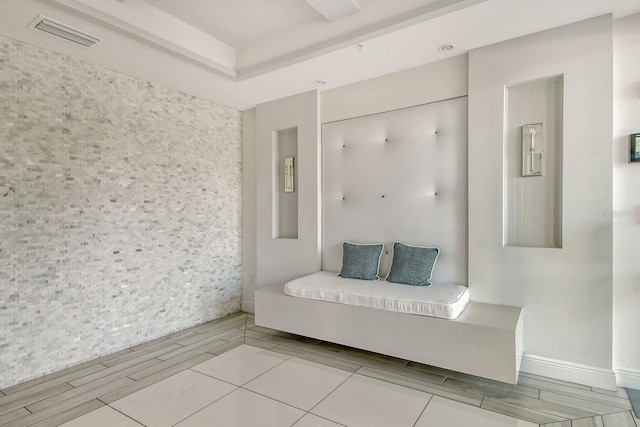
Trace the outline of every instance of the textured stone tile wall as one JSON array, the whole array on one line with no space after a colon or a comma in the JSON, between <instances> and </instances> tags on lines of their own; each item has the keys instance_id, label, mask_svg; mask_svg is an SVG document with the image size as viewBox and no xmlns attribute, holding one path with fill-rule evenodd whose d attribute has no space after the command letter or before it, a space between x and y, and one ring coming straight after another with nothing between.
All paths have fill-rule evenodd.
<instances>
[{"instance_id":1,"label":"textured stone tile wall","mask_svg":"<svg viewBox=\"0 0 640 427\"><path fill-rule=\"evenodd\" d=\"M240 308L241 278L241 161L240 112L35 47L0 37L0 388L11 385L236 311Z\"/></svg>"}]
</instances>

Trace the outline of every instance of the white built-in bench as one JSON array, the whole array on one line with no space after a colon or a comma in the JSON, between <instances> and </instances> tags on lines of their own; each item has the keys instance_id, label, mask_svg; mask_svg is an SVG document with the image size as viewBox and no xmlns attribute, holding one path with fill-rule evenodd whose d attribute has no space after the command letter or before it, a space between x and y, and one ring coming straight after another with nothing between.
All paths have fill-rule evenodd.
<instances>
[{"instance_id":1,"label":"white built-in bench","mask_svg":"<svg viewBox=\"0 0 640 427\"><path fill-rule=\"evenodd\" d=\"M523 345L521 308L501 305L481 303L471 301L460 315L452 320L337 303L289 296L284 293L284 284L277 284L255 290L255 319L256 325L323 340L487 378L514 384L517 382Z\"/></svg>"},{"instance_id":2,"label":"white built-in bench","mask_svg":"<svg viewBox=\"0 0 640 427\"><path fill-rule=\"evenodd\" d=\"M398 241L420 246L438 247L440 251L430 282L434 284L468 284L467 216L467 104L464 97L352 119L328 123L322 125L322 233L321 268L328 271L340 271L343 259L343 242L384 243L385 249L380 260L379 277L386 277L391 265L393 241ZM521 308L481 303L471 301L460 315L452 320L290 296L283 293L284 283L258 289L255 293L256 324L267 327L510 383L517 381L523 342ZM306 218L298 239L274 239L271 230L263 235L267 242L277 241L277 248L288 248L282 255L282 263L272 268L297 262L293 251L308 251L311 236L317 236L318 228L309 228ZM300 196L310 200L314 193L305 193L300 185ZM267 216L276 226L282 218Z\"/></svg>"}]
</instances>

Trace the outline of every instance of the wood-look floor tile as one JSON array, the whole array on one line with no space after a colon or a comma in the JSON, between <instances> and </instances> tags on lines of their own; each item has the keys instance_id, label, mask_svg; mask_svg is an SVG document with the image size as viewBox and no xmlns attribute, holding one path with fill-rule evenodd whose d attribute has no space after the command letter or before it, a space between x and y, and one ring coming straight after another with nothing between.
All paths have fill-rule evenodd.
<instances>
[{"instance_id":1,"label":"wood-look floor tile","mask_svg":"<svg viewBox=\"0 0 640 427\"><path fill-rule=\"evenodd\" d=\"M455 377L456 372L446 369L424 364L417 362L410 361L407 367L425 372L429 372L448 377ZM466 374L459 374L466 377Z\"/></svg>"},{"instance_id":2,"label":"wood-look floor tile","mask_svg":"<svg viewBox=\"0 0 640 427\"><path fill-rule=\"evenodd\" d=\"M199 341L194 344L176 349L170 352L165 353L161 355L157 356L157 358L164 361L173 358L192 352L193 350L204 349L216 349L223 346L228 343L228 341L220 340L214 337L213 337L200 341ZM205 352L210 350L204 350L201 352Z\"/></svg>"},{"instance_id":3,"label":"wood-look floor tile","mask_svg":"<svg viewBox=\"0 0 640 427\"><path fill-rule=\"evenodd\" d=\"M271 342L289 347L324 355L330 357L337 357L340 353L331 349L320 346L310 343L305 343L305 342L290 338L274 335L266 335L262 340Z\"/></svg>"},{"instance_id":4,"label":"wood-look floor tile","mask_svg":"<svg viewBox=\"0 0 640 427\"><path fill-rule=\"evenodd\" d=\"M282 332L277 330L260 326L253 326L249 327L248 325L247 329L253 331L260 332L271 335L276 335L282 333Z\"/></svg>"},{"instance_id":5,"label":"wood-look floor tile","mask_svg":"<svg viewBox=\"0 0 640 427\"><path fill-rule=\"evenodd\" d=\"M0 399L0 408L7 404L29 396L35 395L43 390L50 389L58 385L66 383L75 379L83 377L100 371L106 369L105 365L98 364L82 369L59 376L48 376L53 378L45 382L40 382L30 387L15 391L15 392ZM23 402L22 407L34 401L24 403L31 399L21 401ZM1 408L0 413L2 413Z\"/></svg>"},{"instance_id":6,"label":"wood-look floor tile","mask_svg":"<svg viewBox=\"0 0 640 427\"><path fill-rule=\"evenodd\" d=\"M626 411L628 412L624 412L613 414L607 414L602 416L604 425L604 427L636 427L636 424L630 411Z\"/></svg>"},{"instance_id":7,"label":"wood-look floor tile","mask_svg":"<svg viewBox=\"0 0 640 427\"><path fill-rule=\"evenodd\" d=\"M238 322L243 322L244 325L246 325L246 317L242 314L240 315L232 315L227 317L204 323L198 326L193 328L192 331L198 333L206 333L207 331L216 330L220 328L224 328L225 326L230 324L234 324Z\"/></svg>"},{"instance_id":8,"label":"wood-look floor tile","mask_svg":"<svg viewBox=\"0 0 640 427\"><path fill-rule=\"evenodd\" d=\"M603 421L601 416L597 416L595 417L585 418L574 420L572 420L572 427L604 427Z\"/></svg>"},{"instance_id":9,"label":"wood-look floor tile","mask_svg":"<svg viewBox=\"0 0 640 427\"><path fill-rule=\"evenodd\" d=\"M586 390L591 390L591 387L584 385L546 377L544 377L534 374L524 372L520 372L519 381L525 379L540 380L546 383L552 383L563 386L567 386L573 388L578 388ZM540 387L534 386L534 387L543 389L545 387Z\"/></svg>"},{"instance_id":10,"label":"wood-look floor tile","mask_svg":"<svg viewBox=\"0 0 640 427\"><path fill-rule=\"evenodd\" d=\"M277 346L278 344L271 342L253 338L249 337L245 337L245 344L265 349L271 349Z\"/></svg>"},{"instance_id":11,"label":"wood-look floor tile","mask_svg":"<svg viewBox=\"0 0 640 427\"><path fill-rule=\"evenodd\" d=\"M279 337L286 338L300 342L310 344L317 344L322 341L316 339L295 334L287 332L275 330L270 330L270 332L265 332L266 336L263 338L265 339L273 337ZM259 328L257 327L251 330ZM264 329L266 328L261 328Z\"/></svg>"},{"instance_id":12,"label":"wood-look floor tile","mask_svg":"<svg viewBox=\"0 0 640 427\"><path fill-rule=\"evenodd\" d=\"M410 362L407 368L425 372L429 372L437 375L444 376L451 379L455 379L478 385L481 387L488 387L492 389L502 390L506 393L514 393L526 396L535 397L539 397L539 388L518 384L515 385L463 373L449 370L428 365L421 364L416 362Z\"/></svg>"},{"instance_id":13,"label":"wood-look floor tile","mask_svg":"<svg viewBox=\"0 0 640 427\"><path fill-rule=\"evenodd\" d=\"M521 378L518 384L539 388L544 391L551 392L583 399L602 404L617 407L623 409L633 409L627 397L620 397L617 393L613 392L611 394L587 390L581 387L575 387L537 379L532 379L527 377Z\"/></svg>"},{"instance_id":14,"label":"wood-look floor tile","mask_svg":"<svg viewBox=\"0 0 640 427\"><path fill-rule=\"evenodd\" d=\"M539 388L518 384L511 384L499 381L453 371L444 370L448 372L446 377L461 380L475 384L479 386L502 390L508 392L533 397L539 397Z\"/></svg>"},{"instance_id":15,"label":"wood-look floor tile","mask_svg":"<svg viewBox=\"0 0 640 427\"><path fill-rule=\"evenodd\" d=\"M45 382L48 382L61 377L88 369L92 369L101 364L122 356L133 352L129 349L125 349L87 362L86 362L66 368L60 371L18 384L4 389L5 394L9 395ZM105 368L102 365L100 369Z\"/></svg>"},{"instance_id":16,"label":"wood-look floor tile","mask_svg":"<svg viewBox=\"0 0 640 427\"><path fill-rule=\"evenodd\" d=\"M73 387L65 382L48 388L42 388L41 385L36 387L40 390L29 393L22 392L7 396L1 399L0 414L4 414L29 405L73 389ZM48 385L48 383L44 383L43 385Z\"/></svg>"},{"instance_id":17,"label":"wood-look floor tile","mask_svg":"<svg viewBox=\"0 0 640 427\"><path fill-rule=\"evenodd\" d=\"M414 378L423 381L438 385L442 385L445 381L446 377L428 372L421 371L409 368L405 366L401 366L392 364L388 364L382 366L378 368L387 372L400 375L407 377Z\"/></svg>"},{"instance_id":18,"label":"wood-look floor tile","mask_svg":"<svg viewBox=\"0 0 640 427\"><path fill-rule=\"evenodd\" d=\"M341 352L343 358L352 355L359 356L375 360L384 362L389 364L401 366L407 366L410 361L403 359L391 356L380 354L368 351L359 349L341 349L333 348L329 346L324 346L329 348L334 351Z\"/></svg>"},{"instance_id":19,"label":"wood-look floor tile","mask_svg":"<svg viewBox=\"0 0 640 427\"><path fill-rule=\"evenodd\" d=\"M107 367L111 367L119 365L129 366L140 363L143 361L158 357L166 353L182 348L182 346L178 344L168 344L170 345L161 344L156 346L146 348L142 350L131 353L104 363Z\"/></svg>"},{"instance_id":20,"label":"wood-look floor tile","mask_svg":"<svg viewBox=\"0 0 640 427\"><path fill-rule=\"evenodd\" d=\"M268 334L264 333L258 332L251 330L247 330L245 334L246 338L247 337L258 339L263 337Z\"/></svg>"},{"instance_id":21,"label":"wood-look floor tile","mask_svg":"<svg viewBox=\"0 0 640 427\"><path fill-rule=\"evenodd\" d=\"M535 423L542 424L552 423L566 420L566 419L558 416L528 408L522 407L520 406L489 398L485 398L482 403L481 408L489 410L513 417Z\"/></svg>"},{"instance_id":22,"label":"wood-look floor tile","mask_svg":"<svg viewBox=\"0 0 640 427\"><path fill-rule=\"evenodd\" d=\"M55 427L93 411L105 405L96 399L92 399L92 400L57 414L50 417L44 420L31 425L31 427Z\"/></svg>"},{"instance_id":23,"label":"wood-look floor tile","mask_svg":"<svg viewBox=\"0 0 640 427\"><path fill-rule=\"evenodd\" d=\"M470 392L481 393L488 397L500 399L507 396L520 395L537 399L539 396L539 390L531 388L519 387L514 387L508 384L502 384L498 383L494 384L489 384L481 382L476 382L472 380L467 381L454 378L447 378L443 385L446 387L457 389Z\"/></svg>"},{"instance_id":24,"label":"wood-look floor tile","mask_svg":"<svg viewBox=\"0 0 640 427\"><path fill-rule=\"evenodd\" d=\"M224 336L225 334L229 334L233 331L239 331L244 334L245 331L244 326L244 319L239 321L235 321L228 324L222 326L212 327L211 330L204 330L196 334L198 336L195 336L178 342L182 345L187 345L192 344L199 340L198 337L200 337L200 340L216 336Z\"/></svg>"},{"instance_id":25,"label":"wood-look floor tile","mask_svg":"<svg viewBox=\"0 0 640 427\"><path fill-rule=\"evenodd\" d=\"M67 399L53 402L45 407L39 408L30 415L19 419L8 424L2 427L23 427L30 426L36 423L47 419L67 411L72 410L85 404L95 399L96 395L106 393L123 388L134 381L128 378L121 378L117 380L89 390L83 390L83 392ZM80 387L66 393L70 393L83 388ZM63 396L63 393L56 396ZM81 414L75 415L80 416Z\"/></svg>"},{"instance_id":26,"label":"wood-look floor tile","mask_svg":"<svg viewBox=\"0 0 640 427\"><path fill-rule=\"evenodd\" d=\"M611 395L595 392L589 392L581 390L570 391L572 392L560 393L570 396L587 400L598 403L616 407L627 410L631 410L633 408L628 398L623 398L616 395Z\"/></svg>"},{"instance_id":27,"label":"wood-look floor tile","mask_svg":"<svg viewBox=\"0 0 640 427\"><path fill-rule=\"evenodd\" d=\"M212 351L207 352L217 355L220 355L237 347L244 344L244 338L240 338L238 339L230 342Z\"/></svg>"},{"instance_id":28,"label":"wood-look floor tile","mask_svg":"<svg viewBox=\"0 0 640 427\"><path fill-rule=\"evenodd\" d=\"M8 412L4 414L0 415L0 426L6 424L10 422L29 415L31 414L29 411L22 407L15 410Z\"/></svg>"},{"instance_id":29,"label":"wood-look floor tile","mask_svg":"<svg viewBox=\"0 0 640 427\"><path fill-rule=\"evenodd\" d=\"M443 386L424 381L414 378L368 367L363 367L356 372L361 375L385 381L410 388L416 389L425 392L452 400L478 407L480 406L483 398L482 394L477 394L461 391L449 389Z\"/></svg>"},{"instance_id":30,"label":"wood-look floor tile","mask_svg":"<svg viewBox=\"0 0 640 427\"><path fill-rule=\"evenodd\" d=\"M390 370L396 367L401 367L407 365L400 365L396 363L391 363L387 361L380 360L362 356L361 355L349 352L342 353L338 353L337 358L343 360L362 365L380 369Z\"/></svg>"},{"instance_id":31,"label":"wood-look floor tile","mask_svg":"<svg viewBox=\"0 0 640 427\"><path fill-rule=\"evenodd\" d=\"M147 369L141 370L128 376L137 381L181 363L200 355L204 354L208 354L209 358L214 357L213 352L222 347L228 344L226 341L218 341L207 346L202 346L189 349L185 347L185 352L163 361L157 359L160 363Z\"/></svg>"},{"instance_id":32,"label":"wood-look floor tile","mask_svg":"<svg viewBox=\"0 0 640 427\"><path fill-rule=\"evenodd\" d=\"M178 341L177 343L184 346L188 346L195 343L199 342L199 341L215 339L222 340L231 341L241 336L244 336L244 331L239 329L230 327L229 329L225 328L221 330L217 330L211 333L195 334L195 336L187 338L183 340Z\"/></svg>"},{"instance_id":33,"label":"wood-look floor tile","mask_svg":"<svg viewBox=\"0 0 640 427\"><path fill-rule=\"evenodd\" d=\"M109 404L119 399L144 388L183 371L212 358L214 355L207 353L205 353L156 373L146 377L138 381L134 381L122 387L100 395L98 399L104 403Z\"/></svg>"},{"instance_id":34,"label":"wood-look floor tile","mask_svg":"<svg viewBox=\"0 0 640 427\"><path fill-rule=\"evenodd\" d=\"M625 388L617 387L615 391L611 390L607 390L595 387L592 387L592 391L597 393L609 395L619 397L624 399L628 399L628 394Z\"/></svg>"},{"instance_id":35,"label":"wood-look floor tile","mask_svg":"<svg viewBox=\"0 0 640 427\"><path fill-rule=\"evenodd\" d=\"M577 408L570 405L561 404L553 401L547 401L514 394L513 395L503 396L498 400L511 405L518 406L554 415L564 419L572 419L588 417L598 415L597 411L582 407L583 408Z\"/></svg>"},{"instance_id":36,"label":"wood-look floor tile","mask_svg":"<svg viewBox=\"0 0 640 427\"><path fill-rule=\"evenodd\" d=\"M571 421L569 420L566 421L556 422L555 423L541 424L540 427L571 427Z\"/></svg>"},{"instance_id":37,"label":"wood-look floor tile","mask_svg":"<svg viewBox=\"0 0 640 427\"><path fill-rule=\"evenodd\" d=\"M238 328L244 330L247 324L247 320L245 316L237 317L224 320L224 321L208 324L202 326L208 326L198 333L205 333L218 331L222 331L226 329Z\"/></svg>"},{"instance_id":38,"label":"wood-look floor tile","mask_svg":"<svg viewBox=\"0 0 640 427\"><path fill-rule=\"evenodd\" d=\"M245 343L254 346L410 388L550 427L640 427L640 423L630 410L631 406L624 389L604 390L524 373L520 375L519 385L513 385L395 358L284 332L256 326L252 315L238 312L224 318L198 325L43 377L10 387L0 392L0 425L6 424L10 427L36 426L40 427L55 426L156 383Z\"/></svg>"},{"instance_id":39,"label":"wood-look floor tile","mask_svg":"<svg viewBox=\"0 0 640 427\"><path fill-rule=\"evenodd\" d=\"M134 346L130 347L130 350L135 351L140 351L145 349L163 344L169 344L174 343L182 339L189 337L198 335L197 333L186 330L176 332L172 334L151 340Z\"/></svg>"},{"instance_id":40,"label":"wood-look floor tile","mask_svg":"<svg viewBox=\"0 0 640 427\"><path fill-rule=\"evenodd\" d=\"M104 377L117 373L123 377L129 376L137 372L154 366L162 362L158 359L151 359L140 362L142 363L129 366L125 366L125 364L117 365L95 373L78 379L68 383L74 387L78 387L92 382Z\"/></svg>"},{"instance_id":41,"label":"wood-look floor tile","mask_svg":"<svg viewBox=\"0 0 640 427\"><path fill-rule=\"evenodd\" d=\"M38 412L51 407L58 405L62 402L67 400L71 400L77 397L83 398L87 401L114 389L121 387L133 382L131 379L120 376L117 373L97 380L85 385L68 390L26 406L27 409L32 412ZM76 404L84 403L82 400Z\"/></svg>"},{"instance_id":42,"label":"wood-look floor tile","mask_svg":"<svg viewBox=\"0 0 640 427\"><path fill-rule=\"evenodd\" d=\"M621 408L608 405L602 404L588 400L573 397L546 391L541 389L540 398L542 401L553 402L557 404L568 406L575 408L582 409L597 413L601 415L620 412Z\"/></svg>"},{"instance_id":43,"label":"wood-look floor tile","mask_svg":"<svg viewBox=\"0 0 640 427\"><path fill-rule=\"evenodd\" d=\"M320 354L299 350L295 348L281 345L269 349L274 352L291 356L335 368L354 373L361 368L361 365L356 364Z\"/></svg>"},{"instance_id":44,"label":"wood-look floor tile","mask_svg":"<svg viewBox=\"0 0 640 427\"><path fill-rule=\"evenodd\" d=\"M317 345L331 349L338 352L343 352L351 349L353 348L343 345L329 342L325 341L321 341L317 343Z\"/></svg>"}]
</instances>

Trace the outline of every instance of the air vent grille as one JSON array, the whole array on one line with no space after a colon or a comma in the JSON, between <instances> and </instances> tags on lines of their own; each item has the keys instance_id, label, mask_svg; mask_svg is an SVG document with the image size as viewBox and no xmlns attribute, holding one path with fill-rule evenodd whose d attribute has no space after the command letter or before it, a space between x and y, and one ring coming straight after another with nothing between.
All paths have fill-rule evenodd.
<instances>
[{"instance_id":1,"label":"air vent grille","mask_svg":"<svg viewBox=\"0 0 640 427\"><path fill-rule=\"evenodd\" d=\"M30 26L31 28L48 33L52 35L57 36L80 45L87 47L91 47L101 40L99 38L73 28L66 25L43 16L39 16Z\"/></svg>"}]
</instances>

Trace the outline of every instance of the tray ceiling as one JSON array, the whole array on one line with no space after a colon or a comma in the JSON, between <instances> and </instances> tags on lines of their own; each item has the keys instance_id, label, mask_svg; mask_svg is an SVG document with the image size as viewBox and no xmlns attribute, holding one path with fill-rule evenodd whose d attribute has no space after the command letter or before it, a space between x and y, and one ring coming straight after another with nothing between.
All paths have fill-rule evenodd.
<instances>
[{"instance_id":1,"label":"tray ceiling","mask_svg":"<svg viewBox=\"0 0 640 427\"><path fill-rule=\"evenodd\" d=\"M239 109L249 108L259 103L310 90L331 88L464 54L471 49L609 13L615 18L640 12L640 3L635 0L441 0L62 0L4 0L0 23L0 34ZM98 37L101 41L89 49L29 28L30 24L41 15ZM455 49L445 52L439 51L438 46L451 43ZM326 85L317 87L316 80L326 80Z\"/></svg>"}]
</instances>

